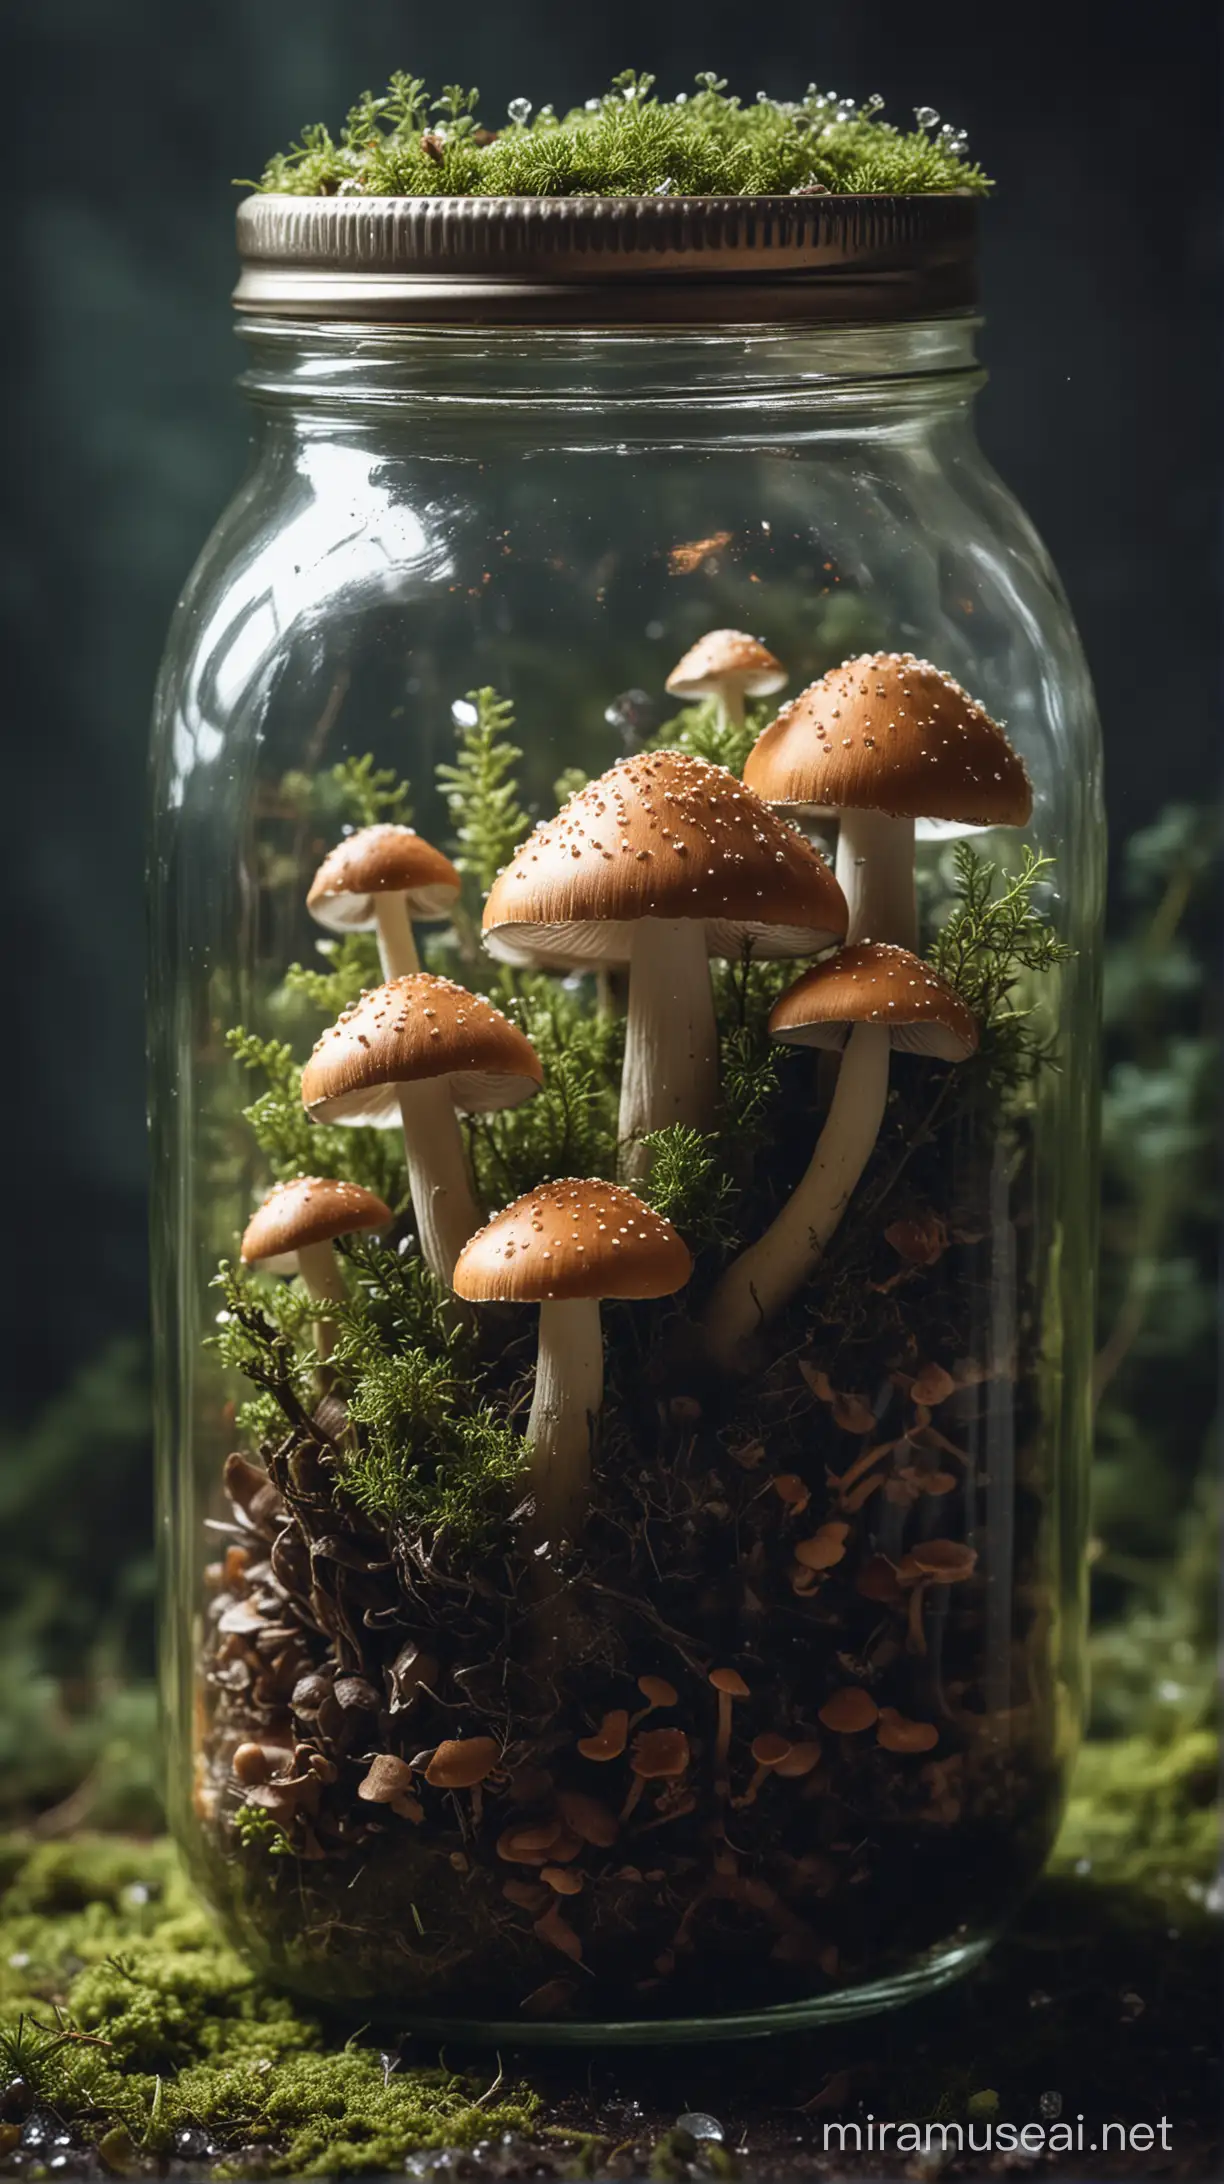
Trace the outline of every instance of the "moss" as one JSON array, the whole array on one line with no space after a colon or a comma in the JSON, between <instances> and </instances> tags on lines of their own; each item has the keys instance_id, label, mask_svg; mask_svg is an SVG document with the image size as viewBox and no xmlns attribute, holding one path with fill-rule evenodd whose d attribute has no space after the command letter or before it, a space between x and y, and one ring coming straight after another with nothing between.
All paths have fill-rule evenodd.
<instances>
[{"instance_id":1,"label":"moss","mask_svg":"<svg viewBox=\"0 0 1224 2184\"><path fill-rule=\"evenodd\" d=\"M979 167L967 159L964 135L927 108L915 109L916 127L904 131L883 120L878 96L861 104L810 87L800 99L743 102L709 71L697 77L697 92L663 100L654 95L654 77L627 70L607 91L559 117L548 104L534 111L528 99L513 100L508 118L482 127L477 92L451 86L434 100L421 80L399 72L383 95L362 94L336 137L322 123L306 128L299 143L271 158L255 188L306 195L416 196L747 195L801 192L919 194L957 190L980 195L991 186Z\"/></svg>"},{"instance_id":2,"label":"moss","mask_svg":"<svg viewBox=\"0 0 1224 2184\"><path fill-rule=\"evenodd\" d=\"M146 2173L185 2148L215 2157L219 2174L333 2176L387 2173L426 2149L469 2149L512 2132L534 2141L540 2174L589 2173L602 2142L588 2130L604 2120L596 2092L587 2116L563 2058L532 2066L538 2089L501 2084L495 2063L473 2076L429 2060L405 2062L317 2020L263 1985L219 1939L166 1843L90 1837L55 1845L0 1838L0 2082L11 2073L15 2049L39 2105L62 2116L79 2148L96 2148L105 2168ZM1187 2043L1215 1991L1217 1951L1205 1898L1216 1860L1218 1742L1207 1729L1169 1725L1164 1733L1087 1745L1053 1866L1018 1926L973 1980L900 2017L753 2050L752 2087L731 2104L756 2115L751 2140L760 2155L769 2130L783 2129L782 2162L793 2152L796 2101L837 2077L874 2098L883 2071L898 2115L1020 2114L1075 2048L1077 2104L1114 2110L1119 2012L1141 2011L1142 2027L1128 2020L1128 2082L1133 2115L1177 2096L1180 2141L1198 2130ZM621 2058L616 2081L639 2094L640 2140L624 2174L709 2174L673 2121L680 2106L724 2106L728 2056L718 2048L676 2064L661 2052ZM0 2140L0 2174L15 2149Z\"/></svg>"},{"instance_id":3,"label":"moss","mask_svg":"<svg viewBox=\"0 0 1224 2184\"><path fill-rule=\"evenodd\" d=\"M18 2053L38 2103L65 2119L82 2143L105 2147L108 2165L168 2153L184 2130L202 2134L226 2166L273 2175L336 2175L389 2170L419 2148L466 2147L492 2134L530 2129L538 2105L531 2092L509 2088L496 2101L484 2098L488 2082L435 2064L395 2068L357 2037L340 2047L329 2044L319 2023L264 1986L218 1938L167 1844L91 1838L50 1846L12 1837L0 1844L0 2046Z\"/></svg>"},{"instance_id":4,"label":"moss","mask_svg":"<svg viewBox=\"0 0 1224 2184\"><path fill-rule=\"evenodd\" d=\"M1148 1906L1165 1902L1179 1911L1206 1898L1219 1856L1219 1748L1217 1736L1208 1728L1190 1727L1160 1740L1140 1735L1088 1743L1081 1756L1052 1871L1092 1876L1097 1885L1130 1891Z\"/></svg>"}]
</instances>

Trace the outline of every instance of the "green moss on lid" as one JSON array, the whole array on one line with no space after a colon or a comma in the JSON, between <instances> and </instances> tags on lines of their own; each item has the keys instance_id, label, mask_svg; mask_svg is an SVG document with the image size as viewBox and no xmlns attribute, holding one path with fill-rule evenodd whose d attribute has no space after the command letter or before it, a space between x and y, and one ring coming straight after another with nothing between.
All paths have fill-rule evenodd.
<instances>
[{"instance_id":1,"label":"green moss on lid","mask_svg":"<svg viewBox=\"0 0 1224 2184\"><path fill-rule=\"evenodd\" d=\"M306 196L556 196L721 195L986 193L990 180L967 157L964 136L927 107L915 109L915 127L905 131L881 119L882 99L871 97L862 104L810 86L801 99L740 101L711 72L699 75L697 92L668 100L655 97L653 77L628 70L606 92L561 116L522 97L511 101L508 117L479 118L478 92L451 85L433 99L421 79L397 72L384 95L362 94L335 138L323 123L305 129L300 142L271 158L255 188Z\"/></svg>"}]
</instances>

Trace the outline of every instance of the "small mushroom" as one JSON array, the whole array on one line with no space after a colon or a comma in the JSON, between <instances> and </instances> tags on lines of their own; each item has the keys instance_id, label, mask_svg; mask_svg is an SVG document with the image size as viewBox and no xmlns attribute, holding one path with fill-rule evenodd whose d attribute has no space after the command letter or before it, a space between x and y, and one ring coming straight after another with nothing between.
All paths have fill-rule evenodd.
<instances>
[{"instance_id":1,"label":"small mushroom","mask_svg":"<svg viewBox=\"0 0 1224 2184\"><path fill-rule=\"evenodd\" d=\"M342 1301L346 1291L333 1245L337 1236L387 1227L394 1216L378 1196L350 1182L318 1177L301 1177L276 1184L247 1224L240 1246L243 1264L260 1265L269 1273L298 1274L311 1298L324 1309ZM322 1357L329 1354L334 1341L334 1326L326 1309L316 1318L316 1345Z\"/></svg>"},{"instance_id":2,"label":"small mushroom","mask_svg":"<svg viewBox=\"0 0 1224 2184\"><path fill-rule=\"evenodd\" d=\"M819 851L723 768L672 749L627 758L578 792L556 817L541 823L494 884L483 917L489 951L509 962L559 968L629 965L629 995L619 1125L625 1178L640 1182L649 1163L643 1139L670 1124L712 1129L718 1101L718 1041L709 958L811 956L842 937L846 906Z\"/></svg>"},{"instance_id":3,"label":"small mushroom","mask_svg":"<svg viewBox=\"0 0 1224 2184\"><path fill-rule=\"evenodd\" d=\"M570 1896L579 1895L584 1885L584 1880L582 1874L566 1867L555 1865L545 1865L541 1870L541 1880L549 1886L556 1894Z\"/></svg>"},{"instance_id":4,"label":"small mushroom","mask_svg":"<svg viewBox=\"0 0 1224 2184\"><path fill-rule=\"evenodd\" d=\"M318 1041L301 1075L302 1102L315 1121L356 1126L402 1127L412 1201L426 1265L448 1289L460 1251L481 1220L456 1112L486 1112L516 1105L539 1090L543 1069L527 1037L491 1004L450 981L418 972L366 992Z\"/></svg>"},{"instance_id":5,"label":"small mushroom","mask_svg":"<svg viewBox=\"0 0 1224 2184\"><path fill-rule=\"evenodd\" d=\"M539 1939L570 1957L574 1962L582 1962L582 1947L579 1937L561 1916L559 1908L554 1902L553 1907L534 1923L534 1931Z\"/></svg>"},{"instance_id":6,"label":"small mushroom","mask_svg":"<svg viewBox=\"0 0 1224 2184\"><path fill-rule=\"evenodd\" d=\"M954 1393L957 1385L952 1375L935 1362L925 1366L920 1374L911 1382L910 1397L914 1403L928 1409L936 1407Z\"/></svg>"},{"instance_id":7,"label":"small mushroom","mask_svg":"<svg viewBox=\"0 0 1224 2184\"><path fill-rule=\"evenodd\" d=\"M733 1704L737 1701L747 1700L751 1695L749 1686L734 1668L718 1668L709 1673L708 1680L717 1694L718 1714L714 1755L715 1778L721 1783L725 1782L732 1727Z\"/></svg>"},{"instance_id":8,"label":"small mushroom","mask_svg":"<svg viewBox=\"0 0 1224 2184\"><path fill-rule=\"evenodd\" d=\"M898 1255L910 1265L925 1267L936 1263L948 1249L948 1233L946 1223L933 1212L918 1217L896 1221L884 1229L884 1238Z\"/></svg>"},{"instance_id":9,"label":"small mushroom","mask_svg":"<svg viewBox=\"0 0 1224 2184\"><path fill-rule=\"evenodd\" d=\"M734 1807L742 1808L754 1802L761 1786L769 1774L782 1766L790 1756L793 1748L786 1738L771 1732L765 1732L755 1737L750 1748L755 1770L743 1795L732 1800Z\"/></svg>"},{"instance_id":10,"label":"small mushroom","mask_svg":"<svg viewBox=\"0 0 1224 2184\"><path fill-rule=\"evenodd\" d=\"M501 1753L495 1741L486 1735L471 1738L445 1740L435 1748L424 1770L425 1780L432 1786L447 1790L462 1790L478 1787L500 1765Z\"/></svg>"},{"instance_id":11,"label":"small mushroom","mask_svg":"<svg viewBox=\"0 0 1224 2184\"><path fill-rule=\"evenodd\" d=\"M712 1348L733 1355L743 1341L779 1312L811 1274L840 1221L876 1145L887 1102L892 1048L955 1064L974 1052L979 1041L976 1021L952 987L916 957L895 946L849 946L804 974L777 1001L768 1020L772 1036L787 1044L841 1050L842 1060L832 1101L806 1174L765 1233L732 1263L715 1290L704 1319Z\"/></svg>"},{"instance_id":12,"label":"small mushroom","mask_svg":"<svg viewBox=\"0 0 1224 2184\"><path fill-rule=\"evenodd\" d=\"M811 1499L810 1489L798 1475L791 1473L780 1473L775 1475L770 1482L773 1490L792 1514L799 1516L808 1506Z\"/></svg>"},{"instance_id":13,"label":"small mushroom","mask_svg":"<svg viewBox=\"0 0 1224 2184\"><path fill-rule=\"evenodd\" d=\"M839 823L836 872L850 908L849 941L893 941L909 949L916 945L914 846L916 819L951 821L963 826L1026 826L1032 812L1032 791L1024 766L1000 727L949 675L909 654L880 654L850 659L799 694L761 734L745 766L745 780L761 797L791 813L837 814Z\"/></svg>"},{"instance_id":14,"label":"small mushroom","mask_svg":"<svg viewBox=\"0 0 1224 2184\"><path fill-rule=\"evenodd\" d=\"M629 1716L627 1710L617 1709L604 1714L598 1731L578 1740L577 1749L583 1757L598 1762L608 1762L620 1757L625 1749L629 1732Z\"/></svg>"},{"instance_id":15,"label":"small mushroom","mask_svg":"<svg viewBox=\"0 0 1224 2184\"><path fill-rule=\"evenodd\" d=\"M259 1785L267 1782L273 1773L273 1758L261 1743L246 1741L238 1745L233 1752L231 1766L236 1779L245 1786Z\"/></svg>"},{"instance_id":16,"label":"small mushroom","mask_svg":"<svg viewBox=\"0 0 1224 2184\"><path fill-rule=\"evenodd\" d=\"M551 1822L510 1828L503 1831L496 1842L497 1856L507 1862L542 1868L550 1859L553 1845L562 1832L562 1822L556 1820Z\"/></svg>"},{"instance_id":17,"label":"small mushroom","mask_svg":"<svg viewBox=\"0 0 1224 2184\"><path fill-rule=\"evenodd\" d=\"M357 1791L358 1797L367 1803L388 1805L397 1815L418 1823L424 1820L424 1809L413 1791L413 1770L406 1762L392 1755L380 1754L373 1759Z\"/></svg>"},{"instance_id":18,"label":"small mushroom","mask_svg":"<svg viewBox=\"0 0 1224 2184\"><path fill-rule=\"evenodd\" d=\"M645 1706L632 1716L629 1727L634 1727L653 1710L673 1708L678 1704L678 1694L674 1686L665 1679L651 1675L645 1675L637 1679L637 1687L647 1702Z\"/></svg>"},{"instance_id":19,"label":"small mushroom","mask_svg":"<svg viewBox=\"0 0 1224 2184\"><path fill-rule=\"evenodd\" d=\"M912 1653L925 1654L927 1650L923 1621L925 1594L934 1585L948 1585L965 1581L972 1576L977 1562L977 1551L963 1543L937 1538L910 1549L898 1567L898 1582L905 1586L912 1586L909 1597L907 1646Z\"/></svg>"},{"instance_id":20,"label":"small mushroom","mask_svg":"<svg viewBox=\"0 0 1224 2184\"><path fill-rule=\"evenodd\" d=\"M856 1734L873 1726L878 1717L878 1706L866 1690L856 1686L845 1686L832 1693L818 1711L818 1718L830 1730L839 1734Z\"/></svg>"},{"instance_id":21,"label":"small mushroom","mask_svg":"<svg viewBox=\"0 0 1224 2184\"><path fill-rule=\"evenodd\" d=\"M844 1559L850 1528L849 1524L840 1520L831 1520L820 1527L814 1535L795 1543L793 1551L796 1560L810 1570L821 1571L834 1567Z\"/></svg>"},{"instance_id":22,"label":"small mushroom","mask_svg":"<svg viewBox=\"0 0 1224 2184\"><path fill-rule=\"evenodd\" d=\"M602 1299L651 1299L671 1294L688 1282L693 1257L673 1227L623 1187L595 1179L565 1179L540 1185L498 1214L467 1241L453 1270L458 1295L472 1302L539 1302L539 1338L534 1395L526 1433L537 1525L546 1540L577 1532L589 1495L592 1427L603 1404Z\"/></svg>"},{"instance_id":23,"label":"small mushroom","mask_svg":"<svg viewBox=\"0 0 1224 2184\"><path fill-rule=\"evenodd\" d=\"M760 641L742 632L722 629L707 633L686 653L666 679L668 694L687 700L716 697L725 725L743 725L746 698L776 694L788 681L787 671Z\"/></svg>"},{"instance_id":24,"label":"small mushroom","mask_svg":"<svg viewBox=\"0 0 1224 2184\"><path fill-rule=\"evenodd\" d=\"M939 1732L935 1724L908 1719L893 1707L881 1707L877 1724L877 1742L884 1749L901 1755L930 1751L939 1742Z\"/></svg>"},{"instance_id":25,"label":"small mushroom","mask_svg":"<svg viewBox=\"0 0 1224 2184\"><path fill-rule=\"evenodd\" d=\"M384 980L389 980L421 970L412 927L412 919L433 920L447 917L460 895L460 875L450 860L409 827L380 822L361 829L346 837L323 859L307 895L307 908L319 923L334 933L376 929Z\"/></svg>"},{"instance_id":26,"label":"small mushroom","mask_svg":"<svg viewBox=\"0 0 1224 2184\"><path fill-rule=\"evenodd\" d=\"M671 1781L683 1776L690 1764L690 1748L685 1732L675 1727L641 1732L635 1740L629 1760L634 1779L619 1817L621 1825L625 1824L637 1805L648 1781L662 1780Z\"/></svg>"}]
</instances>

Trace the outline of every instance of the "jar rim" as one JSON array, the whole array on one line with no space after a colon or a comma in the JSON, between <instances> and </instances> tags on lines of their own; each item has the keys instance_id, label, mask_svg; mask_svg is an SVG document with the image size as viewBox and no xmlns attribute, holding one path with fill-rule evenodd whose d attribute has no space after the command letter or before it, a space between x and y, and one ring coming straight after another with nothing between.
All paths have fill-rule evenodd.
<instances>
[{"instance_id":1,"label":"jar rim","mask_svg":"<svg viewBox=\"0 0 1224 2184\"><path fill-rule=\"evenodd\" d=\"M250 195L238 206L237 231L241 270L233 301L239 310L273 316L425 325L648 326L880 323L958 314L974 309L978 199L968 192L935 195L807 195L763 197L493 198L310 198L269 192Z\"/></svg>"}]
</instances>

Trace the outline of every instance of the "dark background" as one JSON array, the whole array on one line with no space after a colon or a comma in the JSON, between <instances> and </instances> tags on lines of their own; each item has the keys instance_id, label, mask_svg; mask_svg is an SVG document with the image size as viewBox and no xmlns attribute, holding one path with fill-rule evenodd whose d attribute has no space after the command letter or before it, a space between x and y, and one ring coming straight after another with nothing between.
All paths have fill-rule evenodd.
<instances>
[{"instance_id":1,"label":"dark background","mask_svg":"<svg viewBox=\"0 0 1224 2184\"><path fill-rule=\"evenodd\" d=\"M993 375L979 413L987 450L1029 508L1062 570L1087 646L1105 720L1114 829L1136 826L1168 799L1213 797L1217 772L1218 271L1216 253L1217 9L1192 3L1149 9L846 1L765 8L657 0L583 11L557 0L472 0L450 11L388 0L15 0L0 28L8 126L0 613L3 617L10 1027L7 1224L23 1255L5 1314L10 1418L29 1414L113 1334L143 1324L145 1314L141 883L146 719L162 633L177 590L243 463L244 423L231 382L232 176L250 175L309 118L339 120L352 95L402 66L433 80L479 81L491 112L517 93L568 105L629 64L654 69L669 92L713 66L739 91L882 93L895 120L923 102L962 126L999 188L984 223L985 354Z\"/></svg>"}]
</instances>

